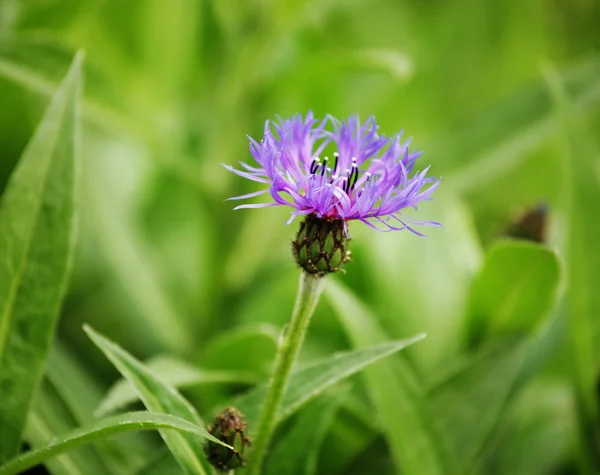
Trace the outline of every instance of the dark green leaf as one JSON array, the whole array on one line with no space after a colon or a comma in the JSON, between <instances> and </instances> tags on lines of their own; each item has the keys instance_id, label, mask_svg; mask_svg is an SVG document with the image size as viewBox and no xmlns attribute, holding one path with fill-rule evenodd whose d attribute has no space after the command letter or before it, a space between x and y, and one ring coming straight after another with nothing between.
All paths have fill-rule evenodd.
<instances>
[{"instance_id":1,"label":"dark green leaf","mask_svg":"<svg viewBox=\"0 0 600 475\"><path fill-rule=\"evenodd\" d=\"M324 394L305 408L300 414L296 423L281 439L269 457L265 471L265 475L277 475L281 474L292 475L314 475L316 469L318 456L324 436L343 397L343 393Z\"/></svg>"}]
</instances>

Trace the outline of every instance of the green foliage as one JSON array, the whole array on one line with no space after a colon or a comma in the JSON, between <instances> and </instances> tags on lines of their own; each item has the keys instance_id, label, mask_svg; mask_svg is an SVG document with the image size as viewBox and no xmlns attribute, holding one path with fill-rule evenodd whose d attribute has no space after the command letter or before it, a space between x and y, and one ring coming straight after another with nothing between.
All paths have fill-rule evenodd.
<instances>
[{"instance_id":1,"label":"green foliage","mask_svg":"<svg viewBox=\"0 0 600 475\"><path fill-rule=\"evenodd\" d=\"M474 281L468 311L468 336L473 340L484 338L489 335L504 335L527 331L535 327L546 316L556 299L556 292L559 281L559 264L556 255L551 251L527 242L506 242L495 246L490 250L481 273Z\"/></svg>"},{"instance_id":2,"label":"green foliage","mask_svg":"<svg viewBox=\"0 0 600 475\"><path fill-rule=\"evenodd\" d=\"M600 414L597 388L600 377L600 251L600 152L600 11L595 1L551 3L538 1L299 0L234 2L230 0L3 0L0 11L0 464L13 459L0 473L11 473L38 462L52 475L180 474L183 466L192 473L211 473L202 449L204 424L220 409L234 405L247 414L249 437L253 437L281 333L292 312L298 274L290 243L300 223L287 227L284 209L234 211L226 198L261 188L231 175L219 164L250 160L246 134L259 139L265 119L313 110L318 115L374 114L385 134L402 129L424 153L417 164L444 178L431 203L423 203L415 217L440 221L445 228L426 229L426 240L405 232L380 234L358 223L349 223L351 259L340 274L330 278L313 319L280 414L277 429L264 466L264 473L351 475L499 475L596 474L600 469ZM538 203L549 208L547 242L540 245L501 237L515 217ZM81 328L85 323L98 330L92 337L106 355L96 351ZM151 411L96 419L130 406ZM428 336L414 345L406 337L424 333ZM73 240L75 215L80 225L76 244ZM159 430L165 442L139 425Z\"/></svg>"},{"instance_id":3,"label":"green foliage","mask_svg":"<svg viewBox=\"0 0 600 475\"><path fill-rule=\"evenodd\" d=\"M321 396L308 406L299 417L297 421L287 434L280 440L276 442L273 452L266 465L265 471L266 475L274 475L284 473L291 475L311 475L315 473L319 453L323 439L344 394L334 393ZM301 446L304 450L297 450Z\"/></svg>"},{"instance_id":4,"label":"green foliage","mask_svg":"<svg viewBox=\"0 0 600 475\"><path fill-rule=\"evenodd\" d=\"M146 406L150 411L178 416L190 421L199 426L203 426L203 422L193 407L171 386L163 382L155 376L140 362L119 347L90 328L86 327L86 332L94 342L127 380L131 383ZM184 471L189 474L202 475L209 474L211 469L207 461L201 446L195 437L167 431L161 431L161 435ZM210 435L203 428L207 438ZM214 437L210 439L219 442Z\"/></svg>"},{"instance_id":5,"label":"green foliage","mask_svg":"<svg viewBox=\"0 0 600 475\"><path fill-rule=\"evenodd\" d=\"M226 383L252 383L257 381L257 376L248 372L202 370L190 364L168 356L159 356L147 362L145 367L167 384L179 389L211 384ZM135 388L126 380L120 380L113 385L96 411L97 415L101 416L119 409L138 400Z\"/></svg>"},{"instance_id":6,"label":"green foliage","mask_svg":"<svg viewBox=\"0 0 600 475\"><path fill-rule=\"evenodd\" d=\"M598 194L600 179L598 164L600 156L599 149L587 130L587 125L575 111L557 73L549 72L548 79L562 123L566 140L566 151L564 162L566 196L564 206L568 221L565 250L568 270L568 281L571 291L568 298L571 312L570 330L574 380L581 417L580 436L588 456L596 465L600 465L600 425L600 403L598 395L600 354L597 343L600 332L597 315L600 308L600 298L596 284L600 278L600 254L595 250L600 234L600 225L597 220L594 201Z\"/></svg>"},{"instance_id":7,"label":"green foliage","mask_svg":"<svg viewBox=\"0 0 600 475\"><path fill-rule=\"evenodd\" d=\"M74 199L76 178L78 107L82 56L78 55L52 101L10 180L4 193L0 205L0 390L0 463L18 452L29 406L40 379L45 358L52 339L61 303L66 289L72 254L74 226Z\"/></svg>"},{"instance_id":8,"label":"green foliage","mask_svg":"<svg viewBox=\"0 0 600 475\"><path fill-rule=\"evenodd\" d=\"M420 335L410 339L390 342L371 346L367 348L338 354L300 369L293 373L283 398L279 414L279 421L282 421L296 412L305 404L333 385L354 374L371 364L423 339L424 335ZM262 385L235 401L235 405L244 413L251 428L257 420L267 389L266 385Z\"/></svg>"},{"instance_id":9,"label":"green foliage","mask_svg":"<svg viewBox=\"0 0 600 475\"><path fill-rule=\"evenodd\" d=\"M444 438L436 432L423 390L419 387L414 374L406 360L399 360L400 372L395 367L393 362L385 361L366 371L365 376L368 392L389 445L398 471L413 473L420 469L427 473L436 474L451 473L452 468L443 451ZM331 282L327 290L327 296L330 300L342 325L346 331L354 346L360 347L387 339L384 332L379 326L375 319L361 303L340 284Z\"/></svg>"},{"instance_id":10,"label":"green foliage","mask_svg":"<svg viewBox=\"0 0 600 475\"><path fill-rule=\"evenodd\" d=\"M147 412L133 412L119 415L99 420L89 427L85 427L54 439L46 446L31 452L24 454L0 467L0 475L14 475L80 445L91 443L97 439L104 438L121 432L160 429L166 432L165 429L175 430L218 442L203 429L181 418L165 414L155 414Z\"/></svg>"}]
</instances>

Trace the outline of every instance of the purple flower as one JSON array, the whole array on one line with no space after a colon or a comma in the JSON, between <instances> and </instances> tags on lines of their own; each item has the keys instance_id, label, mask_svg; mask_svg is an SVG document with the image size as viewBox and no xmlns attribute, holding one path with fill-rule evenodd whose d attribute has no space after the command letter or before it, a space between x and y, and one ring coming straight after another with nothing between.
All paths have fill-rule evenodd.
<instances>
[{"instance_id":1,"label":"purple flower","mask_svg":"<svg viewBox=\"0 0 600 475\"><path fill-rule=\"evenodd\" d=\"M426 176L428 168L413 173L414 165L421 152L409 151L410 139L402 143L400 133L388 138L378 134L375 118L370 116L363 125L356 114L341 122L330 116L320 121L309 112L305 119L300 115L277 122L266 121L264 135L260 143L250 137L250 150L258 166L251 166L240 161L241 170L225 165L227 169L245 178L268 185L269 189L231 198L231 200L245 199L269 193L274 201L268 203L239 205L234 209L285 205L294 208L288 224L300 215L315 214L317 218L344 220L344 228L349 220L359 220L379 231L387 231L407 229L422 236L412 225L440 225L435 222L408 219L401 211L406 208L416 208L419 202L429 200L441 180ZM325 155L330 148L334 153Z\"/></svg>"}]
</instances>

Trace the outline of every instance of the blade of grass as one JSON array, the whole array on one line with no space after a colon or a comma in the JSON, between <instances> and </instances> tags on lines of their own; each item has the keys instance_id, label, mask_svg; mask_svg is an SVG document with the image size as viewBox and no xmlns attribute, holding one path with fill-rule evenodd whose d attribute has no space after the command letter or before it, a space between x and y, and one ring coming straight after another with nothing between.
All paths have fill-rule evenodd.
<instances>
[{"instance_id":1,"label":"blade of grass","mask_svg":"<svg viewBox=\"0 0 600 475\"><path fill-rule=\"evenodd\" d=\"M288 386L283 398L277 422L281 422L293 414L315 397L319 395L327 389L372 364L401 350L414 343L423 339L425 335L419 335L412 338L384 343L360 349L336 354L327 358L295 371L292 375ZM266 385L262 385L234 401L234 405L245 414L249 427L254 425L258 417L267 389Z\"/></svg>"},{"instance_id":2,"label":"blade of grass","mask_svg":"<svg viewBox=\"0 0 600 475\"><path fill-rule=\"evenodd\" d=\"M383 430L397 469L408 475L427 473L433 475L437 474L452 473L452 467L444 447L442 447L443 439L437 432L423 393L418 387L418 383L407 364L402 364L402 371L398 371L390 361L384 361L365 371L365 378L369 395L379 415ZM344 287L332 279L328 284L325 293L354 346L360 347L386 339L384 332L378 325L374 316Z\"/></svg>"},{"instance_id":3,"label":"blade of grass","mask_svg":"<svg viewBox=\"0 0 600 475\"><path fill-rule=\"evenodd\" d=\"M207 370L198 368L186 362L170 356L154 357L146 363L146 367L162 380L174 387L179 389L214 384L233 383L237 384L258 382L259 376L250 372ZM115 411L139 399L134 387L126 380L120 380L113 385L96 411L96 416L102 416Z\"/></svg>"},{"instance_id":4,"label":"blade of grass","mask_svg":"<svg viewBox=\"0 0 600 475\"><path fill-rule=\"evenodd\" d=\"M148 409L153 412L178 416L204 428L203 422L193 407L176 389L160 380L140 362L124 350L87 326L83 328L91 339L120 372L135 388L140 398ZM195 437L183 434L161 431L160 433L169 448L185 472L196 475L207 475L211 473L212 468L208 462L203 450Z\"/></svg>"},{"instance_id":5,"label":"blade of grass","mask_svg":"<svg viewBox=\"0 0 600 475\"><path fill-rule=\"evenodd\" d=\"M600 176L598 165L600 153L581 116L575 109L559 75L551 66L546 71L546 77L556 108L564 134L566 147L564 159L565 193L564 211L567 218L566 248L568 291L567 297L570 327L570 345L572 357L573 375L578 408L582 452L581 467L586 473L595 473L600 467L600 411L597 390L597 383L599 379L598 364L600 357L598 346L600 303L600 294L597 290L597 284L600 280L600 254L596 251L600 237L600 223L598 219Z\"/></svg>"},{"instance_id":6,"label":"blade of grass","mask_svg":"<svg viewBox=\"0 0 600 475\"><path fill-rule=\"evenodd\" d=\"M42 374L44 360L52 339L62 299L66 290L74 244L74 204L78 139L78 104L83 54L79 53L75 58L69 71L53 99L14 172L0 203L0 332L0 462L6 460L18 451L29 405Z\"/></svg>"},{"instance_id":7,"label":"blade of grass","mask_svg":"<svg viewBox=\"0 0 600 475\"><path fill-rule=\"evenodd\" d=\"M60 341L56 341L48 356L46 367L46 378L62 401L72 417L75 428L87 425L94 421L94 410L102 399L103 393L96 380L79 363L74 356ZM152 449L136 436L124 435L115 439L101 441L96 444L95 449L111 473L118 473L130 471L132 467L136 467L145 462ZM53 432L55 433L66 432L66 430Z\"/></svg>"},{"instance_id":8,"label":"blade of grass","mask_svg":"<svg viewBox=\"0 0 600 475\"><path fill-rule=\"evenodd\" d=\"M67 434L54 438L47 446L31 451L20 456L0 467L0 475L13 475L35 466L47 460L81 445L90 443L95 441L118 433L130 431L175 429L180 432L211 440L222 445L229 447L213 437L204 429L181 418L166 414L156 414L148 412L133 412L119 415L100 420L87 427L77 429Z\"/></svg>"},{"instance_id":9,"label":"blade of grass","mask_svg":"<svg viewBox=\"0 0 600 475\"><path fill-rule=\"evenodd\" d=\"M78 426L68 408L57 392L48 381L42 381L29 412L23 438L33 450L46 446L50 440L58 434L68 433ZM44 464L46 469L53 475L108 475L115 473L102 457L95 447L89 446L83 446L48 460Z\"/></svg>"}]
</instances>

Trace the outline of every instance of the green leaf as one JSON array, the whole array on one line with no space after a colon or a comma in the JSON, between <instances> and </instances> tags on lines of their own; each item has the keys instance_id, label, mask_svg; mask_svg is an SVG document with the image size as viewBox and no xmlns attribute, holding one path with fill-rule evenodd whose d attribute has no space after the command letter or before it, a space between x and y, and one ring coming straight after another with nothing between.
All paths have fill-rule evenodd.
<instances>
[{"instance_id":1,"label":"green leaf","mask_svg":"<svg viewBox=\"0 0 600 475\"><path fill-rule=\"evenodd\" d=\"M409 475L426 473L433 475L453 472L442 443L441 434L437 433L422 390L405 360L398 359L401 364L401 371L397 371L395 365L390 361L381 362L364 372L370 398L378 413L384 433L398 471ZM324 292L355 347L361 347L387 339L376 320L358 299L336 281L330 280Z\"/></svg>"},{"instance_id":2,"label":"green leaf","mask_svg":"<svg viewBox=\"0 0 600 475\"><path fill-rule=\"evenodd\" d=\"M76 166L78 115L77 111L81 76L82 55L78 54L62 84L53 99L11 178L0 204L0 322L0 457L0 462L15 454L19 448L28 409L35 389L42 375L43 363L53 335L62 299L66 290L74 242L74 197L76 182Z\"/></svg>"},{"instance_id":3,"label":"green leaf","mask_svg":"<svg viewBox=\"0 0 600 475\"><path fill-rule=\"evenodd\" d=\"M508 341L496 342L481 349L479 353L471 356L469 364L442 383L437 385L429 396L440 429L445 434L452 434L447 439L457 464L458 474L467 472L490 438L495 432L501 421L505 419L508 404L532 377L536 375L549 356L554 355L561 345L565 324L559 311L526 338L522 338L517 341Z\"/></svg>"},{"instance_id":4,"label":"green leaf","mask_svg":"<svg viewBox=\"0 0 600 475\"><path fill-rule=\"evenodd\" d=\"M568 459L572 441L576 439L575 428L575 415L572 409L572 389L564 382L542 380L534 381L527 387L511 409L500 421L501 427L498 437L491 443L486 445L487 449L481 458L478 473L487 473L519 475L545 475L553 472L564 460Z\"/></svg>"},{"instance_id":5,"label":"green leaf","mask_svg":"<svg viewBox=\"0 0 600 475\"><path fill-rule=\"evenodd\" d=\"M339 392L332 394L325 394L312 403L303 410L294 426L282 438L269 457L265 471L265 475L277 475L281 474L292 475L314 475L316 471L318 456L323 439L326 433L344 394ZM303 450L298 450L299 446Z\"/></svg>"},{"instance_id":6,"label":"green leaf","mask_svg":"<svg viewBox=\"0 0 600 475\"><path fill-rule=\"evenodd\" d=\"M600 404L597 393L598 367L600 363L600 327L598 316L600 312L600 293L597 286L600 281L600 254L597 248L600 241L600 223L598 219L598 208L600 204L600 170L598 166L600 152L582 117L575 109L561 79L555 71L548 69L547 78L566 139L566 152L564 157L565 195L563 207L568 220L565 253L567 264L568 305L573 372L579 409L582 438L586 442L588 462L600 467L600 428Z\"/></svg>"},{"instance_id":7,"label":"green leaf","mask_svg":"<svg viewBox=\"0 0 600 475\"><path fill-rule=\"evenodd\" d=\"M468 336L472 342L486 334L495 335L510 334L531 331L548 313L555 300L560 274L559 263L556 255L553 251L529 242L507 241L496 245L489 251L482 270L473 285L468 312Z\"/></svg>"},{"instance_id":8,"label":"green leaf","mask_svg":"<svg viewBox=\"0 0 600 475\"><path fill-rule=\"evenodd\" d=\"M282 421L296 412L305 404L328 388L358 372L367 366L400 350L424 338L424 335L419 335L412 338L384 343L363 349L339 353L295 371L292 375L281 405L278 420ZM234 404L246 417L250 428L255 427L267 390L267 385L262 385L236 400Z\"/></svg>"},{"instance_id":9,"label":"green leaf","mask_svg":"<svg viewBox=\"0 0 600 475\"><path fill-rule=\"evenodd\" d=\"M498 349L490 352L482 358L477 358L474 363L452 377L438 388L430 395L431 405L438 419L438 427L443 434L448 434L447 441L451 446L454 457L460 468L457 473L466 473L467 468L477 454L496 425L514 387L520 369L525 357L525 347L521 345L503 345Z\"/></svg>"},{"instance_id":10,"label":"green leaf","mask_svg":"<svg viewBox=\"0 0 600 475\"><path fill-rule=\"evenodd\" d=\"M88 335L120 372L135 388L140 398L148 409L153 412L175 415L202 427L203 423L196 411L187 400L180 395L176 389L160 380L140 362L117 345L99 334L86 325L84 329ZM207 460L201 446L194 436L177 433L161 431L161 435L182 468L187 473L205 475L210 474L212 469Z\"/></svg>"},{"instance_id":11,"label":"green leaf","mask_svg":"<svg viewBox=\"0 0 600 475\"><path fill-rule=\"evenodd\" d=\"M562 329L560 314L544 321L555 301L560 279L560 269L557 256L553 251L531 243L513 241L498 244L489 252L482 271L473 284L468 314L472 332L497 337L491 345L483 346L477 355L471 355L467 366L436 387L430 397L440 430L445 434L453 434L446 439L451 446L460 473L467 471L502 418L508 402L520 387L532 377L546 359L558 346ZM528 336L515 341L502 342L509 336L514 341L515 334Z\"/></svg>"},{"instance_id":12,"label":"green leaf","mask_svg":"<svg viewBox=\"0 0 600 475\"><path fill-rule=\"evenodd\" d=\"M160 356L151 359L146 364L146 368L167 384L179 389L211 384L226 383L256 383L260 378L255 374L248 372L210 370L200 369L180 359L170 356ZM120 380L113 385L97 410L95 415L102 416L139 400L135 388L126 380Z\"/></svg>"},{"instance_id":13,"label":"green leaf","mask_svg":"<svg viewBox=\"0 0 600 475\"><path fill-rule=\"evenodd\" d=\"M68 408L57 392L45 379L36 392L35 398L30 408L24 433L24 439L33 450L46 446L50 440L58 434L68 433L79 426L73 418ZM44 463L46 469L53 475L109 475L115 472L112 468L93 446L82 446L49 460Z\"/></svg>"},{"instance_id":14,"label":"green leaf","mask_svg":"<svg viewBox=\"0 0 600 475\"><path fill-rule=\"evenodd\" d=\"M373 302L372 310L387 330L389 337L398 338L420 332L427 332L427 339L420 344L412 347L406 353L424 378L428 378L461 352L460 342L464 319L464 311L473 277L480 267L483 253L469 211L456 196L446 194L433 202L425 204L422 211L427 213L427 218L443 223L444 228L432 228L426 231L428 239L414 239L413 234L375 233L368 226L352 228L356 238L357 265L365 265L366 276L373 289L369 302ZM410 299L399 297L397 289L402 289L403 295L410 295ZM399 269L410 269L410 272L399 272ZM357 256L362 250L364 255Z\"/></svg>"},{"instance_id":15,"label":"green leaf","mask_svg":"<svg viewBox=\"0 0 600 475\"><path fill-rule=\"evenodd\" d=\"M181 418L165 414L156 414L148 412L135 412L114 416L100 420L84 428L77 429L67 434L55 438L46 446L24 454L12 460L0 468L0 475L13 475L39 464L46 460L79 446L122 432L157 429L163 432L172 433L164 429L175 429L179 432L189 434L189 438L195 441L200 446L198 438L204 438L223 445L219 440L214 438L204 429Z\"/></svg>"},{"instance_id":16,"label":"green leaf","mask_svg":"<svg viewBox=\"0 0 600 475\"><path fill-rule=\"evenodd\" d=\"M90 424L94 421L93 412L102 399L104 394L97 383L60 341L55 342L49 353L46 365L46 377L68 411L74 423L60 430L56 429L51 433L55 434L65 432L70 429ZM132 434L126 434L113 439L100 441L94 447L107 467L110 473L118 473L130 471L132 467L138 466L146 460L152 449L139 438ZM44 419L49 419L47 412ZM40 446L37 442L34 447Z\"/></svg>"}]
</instances>

